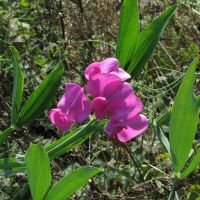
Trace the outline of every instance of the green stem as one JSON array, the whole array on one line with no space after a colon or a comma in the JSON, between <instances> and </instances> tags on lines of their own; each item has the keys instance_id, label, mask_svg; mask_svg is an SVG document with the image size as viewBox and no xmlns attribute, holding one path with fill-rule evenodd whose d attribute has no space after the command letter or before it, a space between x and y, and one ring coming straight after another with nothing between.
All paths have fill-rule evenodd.
<instances>
[{"instance_id":1,"label":"green stem","mask_svg":"<svg viewBox=\"0 0 200 200\"><path fill-rule=\"evenodd\" d=\"M11 126L2 132L0 134L0 144L4 142L11 133L15 130L16 130L16 127L13 125L11 125Z\"/></svg>"},{"instance_id":2,"label":"green stem","mask_svg":"<svg viewBox=\"0 0 200 200\"><path fill-rule=\"evenodd\" d=\"M168 198L168 200L173 200L175 196L177 184L178 183L178 179L175 177L174 179L173 177L173 181L172 188L170 194Z\"/></svg>"}]
</instances>

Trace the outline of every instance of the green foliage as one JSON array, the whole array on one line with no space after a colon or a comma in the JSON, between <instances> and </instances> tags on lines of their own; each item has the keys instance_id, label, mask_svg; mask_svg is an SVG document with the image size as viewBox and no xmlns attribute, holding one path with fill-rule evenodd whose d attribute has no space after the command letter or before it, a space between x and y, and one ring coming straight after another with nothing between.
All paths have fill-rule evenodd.
<instances>
[{"instance_id":1,"label":"green foliage","mask_svg":"<svg viewBox=\"0 0 200 200\"><path fill-rule=\"evenodd\" d=\"M133 55L133 53L136 47L138 35L139 35L139 18L137 0L131 0L133 1L128 0L124 0L121 12L119 28L119 32L118 41L116 52L116 57L119 59L121 68L124 68L128 62L129 62Z\"/></svg>"},{"instance_id":2,"label":"green foliage","mask_svg":"<svg viewBox=\"0 0 200 200\"><path fill-rule=\"evenodd\" d=\"M180 179L184 179L185 178L191 173L195 170L195 169L200 163L200 149L198 149L195 154L192 158L192 159L188 166L182 171L180 175Z\"/></svg>"},{"instance_id":3,"label":"green foliage","mask_svg":"<svg viewBox=\"0 0 200 200\"><path fill-rule=\"evenodd\" d=\"M175 12L177 10L177 6L175 5L173 6L172 6L165 11L155 20L146 27L139 35L137 45L134 52L132 56L132 58L128 67L128 71L129 73L133 73L141 67L143 67L147 61L148 61L151 56L161 37L165 27L167 23L171 17Z\"/></svg>"},{"instance_id":4,"label":"green foliage","mask_svg":"<svg viewBox=\"0 0 200 200\"><path fill-rule=\"evenodd\" d=\"M77 129L73 130L69 133L53 143L46 148L46 152L47 151L50 158L51 159L53 159L67 152L83 143L83 142L98 131L102 130L104 125L105 125L105 122L103 121L100 122L95 120L92 120L85 125Z\"/></svg>"},{"instance_id":5,"label":"green foliage","mask_svg":"<svg viewBox=\"0 0 200 200\"><path fill-rule=\"evenodd\" d=\"M25 157L26 166L28 177L28 181L31 192L31 193L33 200L42 200L49 189L51 184L51 179L50 162L47 154L45 150L41 145L37 144L38 145L31 145L31 146L28 150Z\"/></svg>"},{"instance_id":6,"label":"green foliage","mask_svg":"<svg viewBox=\"0 0 200 200\"><path fill-rule=\"evenodd\" d=\"M199 116L198 109L198 104L194 96L193 91L193 87L195 80L195 70L198 62L198 58L196 58L189 67L181 85L176 96L175 101L173 105L170 122L170 138L169 136L170 146L171 156L174 169L175 172L177 173L182 169L188 158L189 153L192 147L192 145L197 128Z\"/></svg>"},{"instance_id":7,"label":"green foliage","mask_svg":"<svg viewBox=\"0 0 200 200\"><path fill-rule=\"evenodd\" d=\"M20 62L20 57L18 51L14 48L16 47L11 47L12 55L12 61L14 69L14 80L13 85L12 100L12 104L11 119L11 123L14 125L18 117L20 109L21 99L22 101L23 87L23 83L24 81L23 77L23 73L21 69Z\"/></svg>"},{"instance_id":8,"label":"green foliage","mask_svg":"<svg viewBox=\"0 0 200 200\"><path fill-rule=\"evenodd\" d=\"M9 170L16 171L24 169L25 166L23 162L21 162L15 158L4 158L0 159L0 169Z\"/></svg>"},{"instance_id":9,"label":"green foliage","mask_svg":"<svg viewBox=\"0 0 200 200\"><path fill-rule=\"evenodd\" d=\"M88 180L97 174L103 171L99 169L94 167L88 166L84 167L82 167L74 171L57 182L53 187L48 193L45 199L46 200L52 200L54 199L59 200L63 200L67 199L76 191L82 187L87 184Z\"/></svg>"},{"instance_id":10,"label":"green foliage","mask_svg":"<svg viewBox=\"0 0 200 200\"><path fill-rule=\"evenodd\" d=\"M48 75L39 87L34 91L26 102L21 111L17 120L16 125L18 127L22 126L25 124L29 123L39 116L44 110L48 108L50 104L53 99L56 92L60 84L63 72L64 69L62 64L60 62L58 66L50 75Z\"/></svg>"},{"instance_id":11,"label":"green foliage","mask_svg":"<svg viewBox=\"0 0 200 200\"><path fill-rule=\"evenodd\" d=\"M0 133L0 144L4 142L11 133L15 130L16 130L16 127L14 126L10 126L10 127L1 132Z\"/></svg>"}]
</instances>

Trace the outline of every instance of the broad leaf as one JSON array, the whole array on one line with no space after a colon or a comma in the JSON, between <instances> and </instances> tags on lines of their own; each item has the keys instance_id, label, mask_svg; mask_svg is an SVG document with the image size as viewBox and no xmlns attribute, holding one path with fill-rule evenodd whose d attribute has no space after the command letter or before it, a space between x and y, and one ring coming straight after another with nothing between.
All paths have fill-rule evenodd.
<instances>
[{"instance_id":1,"label":"broad leaf","mask_svg":"<svg viewBox=\"0 0 200 200\"><path fill-rule=\"evenodd\" d=\"M171 16L174 14L177 8L177 6L175 5L170 7L165 11L155 20L147 26L147 27L139 36L136 48L134 53L133 53L131 62L128 68L128 72L131 73L135 72L135 71L144 66L151 56L161 37L164 29Z\"/></svg>"},{"instance_id":2,"label":"broad leaf","mask_svg":"<svg viewBox=\"0 0 200 200\"><path fill-rule=\"evenodd\" d=\"M189 174L193 172L195 169L200 163L200 149L198 149L192 160L187 167L182 173L181 171L180 178L182 179L186 178Z\"/></svg>"},{"instance_id":3,"label":"broad leaf","mask_svg":"<svg viewBox=\"0 0 200 200\"><path fill-rule=\"evenodd\" d=\"M79 189L84 186L86 185L90 178L103 171L99 169L94 167L88 166L85 167L79 168L79 169L74 171L57 182L49 192L46 197L45 200L65 200L67 199Z\"/></svg>"},{"instance_id":4,"label":"broad leaf","mask_svg":"<svg viewBox=\"0 0 200 200\"><path fill-rule=\"evenodd\" d=\"M192 144L196 133L198 122L199 117L198 108L198 104L196 99L193 93L193 87L195 80L195 70L198 62L198 58L196 58L189 67L182 82L180 86L174 102L171 114L170 123L170 148L173 166L176 173L182 169L188 158L189 153L192 147Z\"/></svg>"},{"instance_id":5,"label":"broad leaf","mask_svg":"<svg viewBox=\"0 0 200 200\"><path fill-rule=\"evenodd\" d=\"M116 52L116 57L119 59L121 67L124 68L125 66L130 60L132 56L136 46L137 40L139 33L139 18L138 11L137 0L124 0L123 2L120 19L119 31L118 42Z\"/></svg>"},{"instance_id":6,"label":"broad leaf","mask_svg":"<svg viewBox=\"0 0 200 200\"><path fill-rule=\"evenodd\" d=\"M42 200L45 195L49 189L49 188L51 184L51 179L50 162L47 154L45 150L42 146L37 144L38 145L31 145L31 146L28 150L25 157L25 161L27 170L29 187L30 187L31 193L33 200Z\"/></svg>"},{"instance_id":7,"label":"broad leaf","mask_svg":"<svg viewBox=\"0 0 200 200\"><path fill-rule=\"evenodd\" d=\"M46 152L47 151L50 158L51 159L53 159L69 151L77 146L81 144L87 139L95 133L102 130L104 125L105 125L105 121L101 121L93 120L87 124L82 127L72 131L50 145L46 148Z\"/></svg>"},{"instance_id":8,"label":"broad leaf","mask_svg":"<svg viewBox=\"0 0 200 200\"><path fill-rule=\"evenodd\" d=\"M44 110L48 108L50 104L53 99L56 92L60 84L63 72L63 66L62 64L58 64L60 65L49 75L48 75L38 88L34 91L26 102L21 111L19 115L19 117L16 123L16 126L21 126L32 121L40 115Z\"/></svg>"},{"instance_id":9,"label":"broad leaf","mask_svg":"<svg viewBox=\"0 0 200 200\"><path fill-rule=\"evenodd\" d=\"M14 67L14 80L13 85L12 100L12 104L11 119L11 123L14 124L15 124L16 121L20 110L20 106L22 98L23 90L23 86L24 80L22 71L19 62L20 64L20 57L18 51L13 47L11 47L12 57L12 63Z\"/></svg>"}]
</instances>

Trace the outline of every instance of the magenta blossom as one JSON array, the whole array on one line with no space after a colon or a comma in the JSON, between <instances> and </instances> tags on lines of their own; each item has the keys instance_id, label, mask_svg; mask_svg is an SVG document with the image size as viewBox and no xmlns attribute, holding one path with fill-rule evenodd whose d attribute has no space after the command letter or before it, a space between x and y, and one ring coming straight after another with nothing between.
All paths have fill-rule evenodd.
<instances>
[{"instance_id":1,"label":"magenta blossom","mask_svg":"<svg viewBox=\"0 0 200 200\"><path fill-rule=\"evenodd\" d=\"M124 142L126 142L136 137L145 131L148 127L148 119L142 114L136 114L133 112L127 116L127 119L123 120L119 120L119 121L111 119L108 123L104 128L105 132L107 132L109 138L117 137L119 141Z\"/></svg>"},{"instance_id":2,"label":"magenta blossom","mask_svg":"<svg viewBox=\"0 0 200 200\"><path fill-rule=\"evenodd\" d=\"M87 86L86 85L86 90L93 98L93 100L91 104L91 109L93 109L98 120L99 119L100 120L107 116L112 119L115 120L120 120L126 118L127 116L130 112L136 113L136 114L140 112L143 106L142 102L140 100L135 94L133 90L131 85L128 83L122 82L120 78L115 75L111 74L109 74L101 73L94 76L89 80Z\"/></svg>"},{"instance_id":3,"label":"magenta blossom","mask_svg":"<svg viewBox=\"0 0 200 200\"><path fill-rule=\"evenodd\" d=\"M97 74L102 73L106 73L113 74L117 76L123 81L124 81L130 78L130 75L122 69L119 68L119 61L115 58L108 58L100 62L95 62L91 64L86 68L85 72L85 76L87 80L90 80L90 78Z\"/></svg>"},{"instance_id":4,"label":"magenta blossom","mask_svg":"<svg viewBox=\"0 0 200 200\"><path fill-rule=\"evenodd\" d=\"M90 110L90 103L88 99L84 93L84 89L79 86L78 84L73 83L70 83L66 84L65 92L55 109L51 109L49 113L49 117L52 124L55 124L57 128L63 131L68 131L71 127L74 122L75 122L79 123L83 121L89 116Z\"/></svg>"}]
</instances>

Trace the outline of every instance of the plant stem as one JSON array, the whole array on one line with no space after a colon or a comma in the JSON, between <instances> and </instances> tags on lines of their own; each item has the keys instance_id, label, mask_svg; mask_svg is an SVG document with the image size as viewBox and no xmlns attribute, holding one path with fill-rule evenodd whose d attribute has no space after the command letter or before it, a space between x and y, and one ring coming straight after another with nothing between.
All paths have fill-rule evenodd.
<instances>
[{"instance_id":1,"label":"plant stem","mask_svg":"<svg viewBox=\"0 0 200 200\"><path fill-rule=\"evenodd\" d=\"M16 126L12 125L10 127L6 129L2 132L0 134L0 144L4 142L11 133L15 130L16 130Z\"/></svg>"},{"instance_id":2,"label":"plant stem","mask_svg":"<svg viewBox=\"0 0 200 200\"><path fill-rule=\"evenodd\" d=\"M175 196L177 183L178 183L178 179L175 177L174 176L173 181L172 188L170 194L168 198L168 200L173 200Z\"/></svg>"}]
</instances>

